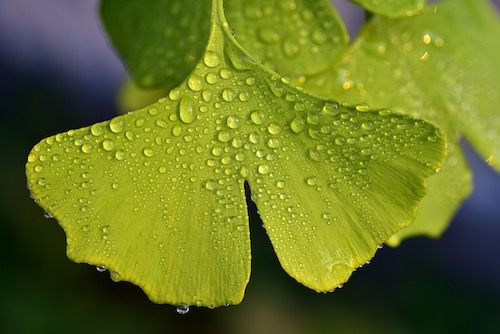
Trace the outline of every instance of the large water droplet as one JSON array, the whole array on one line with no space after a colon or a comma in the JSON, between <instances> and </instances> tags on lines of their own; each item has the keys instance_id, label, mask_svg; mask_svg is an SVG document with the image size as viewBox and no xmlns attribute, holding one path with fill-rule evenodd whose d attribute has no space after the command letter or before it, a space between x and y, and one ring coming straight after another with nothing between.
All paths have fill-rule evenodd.
<instances>
[{"instance_id":1,"label":"large water droplet","mask_svg":"<svg viewBox=\"0 0 500 334\"><path fill-rule=\"evenodd\" d=\"M152 157L154 155L154 151L150 148L146 148L143 150L143 154L147 157Z\"/></svg>"},{"instance_id":2,"label":"large water droplet","mask_svg":"<svg viewBox=\"0 0 500 334\"><path fill-rule=\"evenodd\" d=\"M123 131L124 127L124 125L122 120L118 118L115 118L111 120L109 124L110 130L115 133L119 133Z\"/></svg>"},{"instance_id":3,"label":"large water droplet","mask_svg":"<svg viewBox=\"0 0 500 334\"><path fill-rule=\"evenodd\" d=\"M250 117L253 123L257 125L261 125L265 123L265 114L263 111L259 110L256 110L251 113Z\"/></svg>"},{"instance_id":4,"label":"large water droplet","mask_svg":"<svg viewBox=\"0 0 500 334\"><path fill-rule=\"evenodd\" d=\"M196 117L194 104L192 100L189 96L185 95L181 98L181 99L179 103L179 117L181 121L188 124L193 122L194 121Z\"/></svg>"},{"instance_id":5,"label":"large water droplet","mask_svg":"<svg viewBox=\"0 0 500 334\"><path fill-rule=\"evenodd\" d=\"M234 100L235 94L234 90L230 89L231 88L227 88L222 91L222 97L225 101L230 102L232 102Z\"/></svg>"},{"instance_id":6,"label":"large water droplet","mask_svg":"<svg viewBox=\"0 0 500 334\"><path fill-rule=\"evenodd\" d=\"M281 129L279 125L275 123L271 123L268 127L268 132L271 134L276 135L280 133L281 131Z\"/></svg>"},{"instance_id":7,"label":"large water droplet","mask_svg":"<svg viewBox=\"0 0 500 334\"><path fill-rule=\"evenodd\" d=\"M265 164L258 166L258 172L263 175L271 173L270 172L270 166L266 164Z\"/></svg>"},{"instance_id":8,"label":"large water droplet","mask_svg":"<svg viewBox=\"0 0 500 334\"><path fill-rule=\"evenodd\" d=\"M196 74L191 74L188 80L188 86L191 90L195 91L199 91L203 89L203 81L201 77Z\"/></svg>"},{"instance_id":9,"label":"large water droplet","mask_svg":"<svg viewBox=\"0 0 500 334\"><path fill-rule=\"evenodd\" d=\"M91 133L95 136L99 136L103 134L105 130L103 125L99 123L97 124L92 125L91 129Z\"/></svg>"},{"instance_id":10,"label":"large water droplet","mask_svg":"<svg viewBox=\"0 0 500 334\"><path fill-rule=\"evenodd\" d=\"M220 59L219 55L215 52L208 50L206 50L204 55L203 57L203 61L206 66L213 68L213 67L217 67L220 63Z\"/></svg>"},{"instance_id":11,"label":"large water droplet","mask_svg":"<svg viewBox=\"0 0 500 334\"><path fill-rule=\"evenodd\" d=\"M292 121L290 124L290 127L294 133L298 134L302 132L304 129L306 125L306 122L304 118L300 115L296 115L296 116Z\"/></svg>"},{"instance_id":12,"label":"large water droplet","mask_svg":"<svg viewBox=\"0 0 500 334\"><path fill-rule=\"evenodd\" d=\"M112 140L107 139L102 142L103 149L107 151L112 151L114 147L114 144Z\"/></svg>"},{"instance_id":13,"label":"large water droplet","mask_svg":"<svg viewBox=\"0 0 500 334\"><path fill-rule=\"evenodd\" d=\"M230 117L229 115L226 121L227 122L227 126L231 128L232 129L236 129L240 127L240 122L239 117L235 115L231 115Z\"/></svg>"}]
</instances>

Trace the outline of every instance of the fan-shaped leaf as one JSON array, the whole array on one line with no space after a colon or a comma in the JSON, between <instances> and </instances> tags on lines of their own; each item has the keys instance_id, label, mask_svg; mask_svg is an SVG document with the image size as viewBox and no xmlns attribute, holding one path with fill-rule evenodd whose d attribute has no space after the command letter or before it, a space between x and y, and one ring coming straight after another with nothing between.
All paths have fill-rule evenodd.
<instances>
[{"instance_id":1,"label":"fan-shaped leaf","mask_svg":"<svg viewBox=\"0 0 500 334\"><path fill-rule=\"evenodd\" d=\"M317 291L329 291L346 281L354 270L373 256L378 246L397 231L411 224L419 201L425 193L425 178L435 173L444 158L445 142L438 129L428 123L384 110L371 110L365 105L349 106L311 96L289 85L288 80L260 65L235 41L223 16L222 1L214 1L211 36L202 58L193 71L183 83L153 105L101 123L49 137L35 146L29 155L27 165L28 185L36 201L61 224L67 235L68 256L76 262L84 262L108 268L114 280L127 280L140 286L154 302L184 305L216 306L241 302L250 271L250 253L248 219L243 184L248 183L274 248L284 269L298 281Z\"/></svg>"}]
</instances>

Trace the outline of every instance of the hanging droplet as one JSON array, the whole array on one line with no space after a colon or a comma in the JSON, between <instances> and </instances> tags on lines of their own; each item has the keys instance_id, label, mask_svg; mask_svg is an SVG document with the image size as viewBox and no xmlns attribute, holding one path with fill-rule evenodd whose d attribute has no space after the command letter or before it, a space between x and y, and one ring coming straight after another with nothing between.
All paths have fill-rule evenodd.
<instances>
[{"instance_id":1,"label":"hanging droplet","mask_svg":"<svg viewBox=\"0 0 500 334\"><path fill-rule=\"evenodd\" d=\"M99 272L103 272L107 270L108 269L104 266L98 265L100 266L96 266L96 270Z\"/></svg>"},{"instance_id":2,"label":"hanging droplet","mask_svg":"<svg viewBox=\"0 0 500 334\"><path fill-rule=\"evenodd\" d=\"M176 311L178 314L183 315L187 314L188 313L190 309L189 306L183 305L179 305L181 306L177 306Z\"/></svg>"}]
</instances>

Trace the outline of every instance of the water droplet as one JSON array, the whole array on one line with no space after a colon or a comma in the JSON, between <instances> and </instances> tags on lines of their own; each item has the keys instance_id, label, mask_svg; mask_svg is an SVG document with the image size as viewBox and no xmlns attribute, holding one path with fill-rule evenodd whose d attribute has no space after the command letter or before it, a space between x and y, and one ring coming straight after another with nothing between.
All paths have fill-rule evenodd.
<instances>
[{"instance_id":1,"label":"water droplet","mask_svg":"<svg viewBox=\"0 0 500 334\"><path fill-rule=\"evenodd\" d=\"M243 177L248 177L250 174L250 169L249 171L248 167L244 166L240 168L240 175Z\"/></svg>"},{"instance_id":2,"label":"water droplet","mask_svg":"<svg viewBox=\"0 0 500 334\"><path fill-rule=\"evenodd\" d=\"M253 77L248 77L245 81L247 85L250 85L251 86L255 84L256 83L256 79Z\"/></svg>"},{"instance_id":3,"label":"water droplet","mask_svg":"<svg viewBox=\"0 0 500 334\"><path fill-rule=\"evenodd\" d=\"M215 147L211 149L213 150L211 151L214 156L219 157L221 156L223 152L223 148L222 148L218 146Z\"/></svg>"},{"instance_id":4,"label":"water droplet","mask_svg":"<svg viewBox=\"0 0 500 334\"><path fill-rule=\"evenodd\" d=\"M257 125L261 125L265 123L265 115L263 111L259 110L256 110L251 113L250 117L253 123Z\"/></svg>"},{"instance_id":5,"label":"water droplet","mask_svg":"<svg viewBox=\"0 0 500 334\"><path fill-rule=\"evenodd\" d=\"M371 110L371 107L369 105L365 104L359 104L355 106L355 109L361 112L367 112Z\"/></svg>"},{"instance_id":6,"label":"water droplet","mask_svg":"<svg viewBox=\"0 0 500 334\"><path fill-rule=\"evenodd\" d=\"M328 39L328 35L319 27L318 27L314 29L311 35L311 38L314 43L321 45L325 43Z\"/></svg>"},{"instance_id":7,"label":"water droplet","mask_svg":"<svg viewBox=\"0 0 500 334\"><path fill-rule=\"evenodd\" d=\"M95 136L99 136L103 134L105 130L103 125L100 123L92 125L91 129L91 133Z\"/></svg>"},{"instance_id":8,"label":"water droplet","mask_svg":"<svg viewBox=\"0 0 500 334\"><path fill-rule=\"evenodd\" d=\"M285 187L285 182L282 180L280 180L276 182L276 186L281 189Z\"/></svg>"},{"instance_id":9,"label":"water droplet","mask_svg":"<svg viewBox=\"0 0 500 334\"><path fill-rule=\"evenodd\" d=\"M268 147L273 148L278 148L280 143L279 139L273 137L268 140Z\"/></svg>"},{"instance_id":10,"label":"water droplet","mask_svg":"<svg viewBox=\"0 0 500 334\"><path fill-rule=\"evenodd\" d=\"M44 212L44 218L50 219L54 217L48 212Z\"/></svg>"},{"instance_id":11,"label":"water droplet","mask_svg":"<svg viewBox=\"0 0 500 334\"><path fill-rule=\"evenodd\" d=\"M339 103L335 102L332 103L328 102L327 104L326 102L321 111L322 114L325 114L335 116L339 114Z\"/></svg>"},{"instance_id":12,"label":"water droplet","mask_svg":"<svg viewBox=\"0 0 500 334\"><path fill-rule=\"evenodd\" d=\"M188 313L190 309L189 306L183 305L179 305L181 306L177 306L176 311L178 314L183 315L187 314Z\"/></svg>"},{"instance_id":13,"label":"water droplet","mask_svg":"<svg viewBox=\"0 0 500 334\"><path fill-rule=\"evenodd\" d=\"M212 180L207 180L205 184L205 188L209 190L215 190L216 188L216 181Z\"/></svg>"},{"instance_id":14,"label":"water droplet","mask_svg":"<svg viewBox=\"0 0 500 334\"><path fill-rule=\"evenodd\" d=\"M110 130L114 133L119 133L123 131L124 127L123 121L119 118L114 118L109 122L109 126Z\"/></svg>"},{"instance_id":15,"label":"water droplet","mask_svg":"<svg viewBox=\"0 0 500 334\"><path fill-rule=\"evenodd\" d=\"M373 123L370 121L362 123L361 128L364 130L371 130L373 127Z\"/></svg>"},{"instance_id":16,"label":"water droplet","mask_svg":"<svg viewBox=\"0 0 500 334\"><path fill-rule=\"evenodd\" d=\"M191 90L195 91L199 91L203 89L203 81L201 77L196 74L191 74L188 80L188 86Z\"/></svg>"},{"instance_id":17,"label":"water droplet","mask_svg":"<svg viewBox=\"0 0 500 334\"><path fill-rule=\"evenodd\" d=\"M345 144L345 138L341 137L337 137L336 139L335 137L335 144L341 146Z\"/></svg>"},{"instance_id":18,"label":"water droplet","mask_svg":"<svg viewBox=\"0 0 500 334\"><path fill-rule=\"evenodd\" d=\"M155 123L158 127L165 129L168 126L166 121L162 119L157 119ZM127 135L129 131L127 131L126 133L126 137Z\"/></svg>"},{"instance_id":19,"label":"water droplet","mask_svg":"<svg viewBox=\"0 0 500 334\"><path fill-rule=\"evenodd\" d=\"M104 266L100 265L98 266L96 266L96 270L99 272L104 272L108 269Z\"/></svg>"},{"instance_id":20,"label":"water droplet","mask_svg":"<svg viewBox=\"0 0 500 334\"><path fill-rule=\"evenodd\" d=\"M251 143L256 144L259 142L259 134L255 132L251 132L249 135L249 139Z\"/></svg>"},{"instance_id":21,"label":"water droplet","mask_svg":"<svg viewBox=\"0 0 500 334\"><path fill-rule=\"evenodd\" d=\"M92 145L87 143L86 143L82 145L81 149L83 153L90 153L92 150Z\"/></svg>"},{"instance_id":22,"label":"water droplet","mask_svg":"<svg viewBox=\"0 0 500 334\"><path fill-rule=\"evenodd\" d=\"M312 160L316 161L320 161L320 153L318 151L314 150L309 150L309 158Z\"/></svg>"},{"instance_id":23,"label":"water droplet","mask_svg":"<svg viewBox=\"0 0 500 334\"><path fill-rule=\"evenodd\" d=\"M240 121L238 116L232 115L230 117L229 115L226 121L227 125L227 126L231 128L232 129L236 129L240 127Z\"/></svg>"},{"instance_id":24,"label":"water droplet","mask_svg":"<svg viewBox=\"0 0 500 334\"><path fill-rule=\"evenodd\" d=\"M219 132L217 138L222 142L228 142L231 138L230 133L227 131L224 130Z\"/></svg>"},{"instance_id":25,"label":"water droplet","mask_svg":"<svg viewBox=\"0 0 500 334\"><path fill-rule=\"evenodd\" d=\"M115 158L118 160L123 160L125 156L125 155L124 151L120 150L118 150L115 154Z\"/></svg>"},{"instance_id":26,"label":"water droplet","mask_svg":"<svg viewBox=\"0 0 500 334\"><path fill-rule=\"evenodd\" d=\"M224 68L219 71L219 74L223 79L227 79L231 78L232 74L231 70L227 69L228 68Z\"/></svg>"},{"instance_id":27,"label":"water droplet","mask_svg":"<svg viewBox=\"0 0 500 334\"><path fill-rule=\"evenodd\" d=\"M305 119L301 116L302 115L297 114L290 124L290 127L294 133L298 134L302 132L305 129L306 123Z\"/></svg>"},{"instance_id":28,"label":"water droplet","mask_svg":"<svg viewBox=\"0 0 500 334\"><path fill-rule=\"evenodd\" d=\"M217 67L220 63L220 59L219 55L215 52L208 50L206 50L204 55L203 57L203 61L205 65L212 68Z\"/></svg>"},{"instance_id":29,"label":"water droplet","mask_svg":"<svg viewBox=\"0 0 500 334\"><path fill-rule=\"evenodd\" d=\"M240 101L244 102L249 101L250 97L250 94L248 92L244 91L243 91L239 93L238 97Z\"/></svg>"},{"instance_id":30,"label":"water droplet","mask_svg":"<svg viewBox=\"0 0 500 334\"><path fill-rule=\"evenodd\" d=\"M317 178L313 176L311 177L306 178L306 180L305 180L307 184L311 186L315 186L317 183Z\"/></svg>"},{"instance_id":31,"label":"water droplet","mask_svg":"<svg viewBox=\"0 0 500 334\"><path fill-rule=\"evenodd\" d=\"M190 97L186 95L184 95L181 99L179 103L179 117L181 121L188 124L193 122L196 118L195 113L195 109L194 104Z\"/></svg>"},{"instance_id":32,"label":"water droplet","mask_svg":"<svg viewBox=\"0 0 500 334\"><path fill-rule=\"evenodd\" d=\"M231 88L227 88L222 91L222 97L225 101L230 102L234 100L235 94L234 90L230 89Z\"/></svg>"},{"instance_id":33,"label":"water droplet","mask_svg":"<svg viewBox=\"0 0 500 334\"><path fill-rule=\"evenodd\" d=\"M150 148L146 148L143 150L143 154L147 157L152 157L154 155L154 151Z\"/></svg>"},{"instance_id":34,"label":"water droplet","mask_svg":"<svg viewBox=\"0 0 500 334\"><path fill-rule=\"evenodd\" d=\"M280 133L281 131L281 129L279 125L275 123L271 123L268 127L268 132L271 134L276 135Z\"/></svg>"},{"instance_id":35,"label":"water droplet","mask_svg":"<svg viewBox=\"0 0 500 334\"><path fill-rule=\"evenodd\" d=\"M258 166L258 172L263 175L271 173L270 172L270 166L266 164L265 164Z\"/></svg>"},{"instance_id":36,"label":"water droplet","mask_svg":"<svg viewBox=\"0 0 500 334\"><path fill-rule=\"evenodd\" d=\"M182 126L178 124L176 125L172 128L172 135L176 137L179 137L181 135L182 131Z\"/></svg>"},{"instance_id":37,"label":"water droplet","mask_svg":"<svg viewBox=\"0 0 500 334\"><path fill-rule=\"evenodd\" d=\"M114 146L114 144L112 140L107 139L103 141L102 144L104 150L109 151L113 150Z\"/></svg>"}]
</instances>

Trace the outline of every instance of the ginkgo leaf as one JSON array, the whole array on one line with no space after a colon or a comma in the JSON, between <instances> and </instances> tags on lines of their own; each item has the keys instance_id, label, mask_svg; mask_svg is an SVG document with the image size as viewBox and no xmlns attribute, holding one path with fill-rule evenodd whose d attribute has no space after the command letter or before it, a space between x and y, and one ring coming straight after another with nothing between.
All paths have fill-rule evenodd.
<instances>
[{"instance_id":1,"label":"ginkgo leaf","mask_svg":"<svg viewBox=\"0 0 500 334\"><path fill-rule=\"evenodd\" d=\"M358 4L367 10L367 11L385 16L395 18L408 16L412 16L419 13L423 10L425 6L426 0L360 0L350 0L353 2Z\"/></svg>"},{"instance_id":2,"label":"ginkgo leaf","mask_svg":"<svg viewBox=\"0 0 500 334\"><path fill-rule=\"evenodd\" d=\"M411 224L419 201L425 193L425 179L440 168L445 156L445 140L439 129L423 121L385 110L371 110L365 105L348 106L309 95L289 85L287 79L261 65L236 42L224 18L222 1L213 1L211 32L206 50L196 67L183 83L153 105L104 122L44 139L30 151L26 167L29 187L36 202L60 223L67 235L67 253L72 260L108 268L114 280L126 280L140 286L153 302L214 307L241 302L250 272L250 241L244 185L248 184L281 265L296 280L316 291L330 291L347 280L353 271L372 257L380 244L397 231Z\"/></svg>"},{"instance_id":3,"label":"ginkgo leaf","mask_svg":"<svg viewBox=\"0 0 500 334\"><path fill-rule=\"evenodd\" d=\"M314 1L304 0L273 0L269 1L249 0L238 0L225 2L225 14L228 22L235 33L236 40L251 54L258 59L263 61L264 65L281 74L293 78L305 75L311 75L327 68L333 61L334 55L340 55L348 45L348 35L344 25L339 15L329 0L318 0ZM327 53L330 57L323 57Z\"/></svg>"},{"instance_id":4,"label":"ginkgo leaf","mask_svg":"<svg viewBox=\"0 0 500 334\"><path fill-rule=\"evenodd\" d=\"M483 156L496 168L500 168L500 161L494 157L500 156L500 118L496 109L500 102L500 94L497 88L500 75L500 65L496 57L500 52L500 26L496 12L487 1L448 0L428 7L422 14L408 19L393 20L377 16L373 17L363 29L361 34L341 60L323 74L308 78L302 83L306 89L327 96L340 96L347 101L363 101L373 106L386 107L432 121L444 130L448 139L448 159L441 172L429 179L429 193L423 200L415 223L392 238L391 243L396 244L405 237L421 234L439 236L447 226L458 207L471 191L471 175L459 146L460 136L465 136Z\"/></svg>"},{"instance_id":5,"label":"ginkgo leaf","mask_svg":"<svg viewBox=\"0 0 500 334\"><path fill-rule=\"evenodd\" d=\"M190 73L200 58L206 45L210 28L210 1L183 1L161 0L148 0L147 5L143 1L131 0L102 0L101 5L101 15L104 25L114 44L126 62L137 84L143 87L175 87Z\"/></svg>"}]
</instances>

